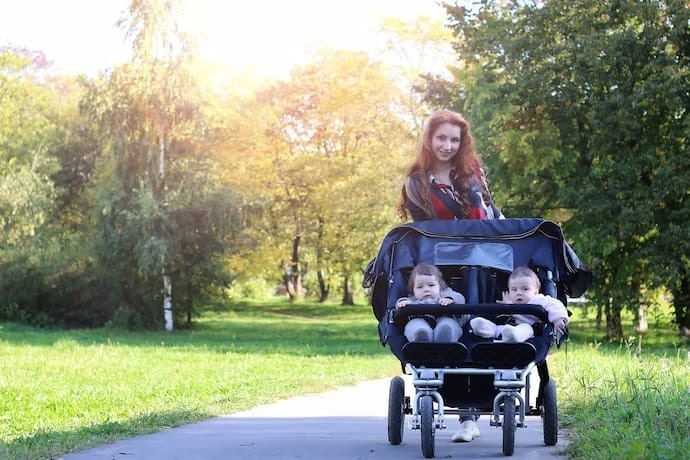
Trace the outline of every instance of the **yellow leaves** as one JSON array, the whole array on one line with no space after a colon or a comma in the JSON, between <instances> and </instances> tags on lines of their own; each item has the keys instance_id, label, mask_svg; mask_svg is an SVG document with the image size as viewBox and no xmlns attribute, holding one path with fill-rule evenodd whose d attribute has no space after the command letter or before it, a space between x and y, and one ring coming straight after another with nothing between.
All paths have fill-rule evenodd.
<instances>
[{"instance_id":1,"label":"yellow leaves","mask_svg":"<svg viewBox=\"0 0 690 460\"><path fill-rule=\"evenodd\" d=\"M244 193L246 201L255 205L247 208L249 225L244 234L251 237L251 245L243 247L241 255L229 260L233 269L243 273L275 275L278 269L276 263L290 258L292 236L299 232L302 236L301 256L306 260L314 260L316 252L322 255L319 263L350 272L375 253L379 238L372 235L384 234L396 219L394 210L400 188L388 186L400 182L402 170L409 160L406 142L414 143L400 114L395 112L393 103L400 95L377 63L371 61L365 53L341 52L337 54L322 52L310 63L293 71L291 82L279 82L259 92L254 99L242 101L242 117L232 117L220 155L227 166L225 177Z\"/></svg>"}]
</instances>

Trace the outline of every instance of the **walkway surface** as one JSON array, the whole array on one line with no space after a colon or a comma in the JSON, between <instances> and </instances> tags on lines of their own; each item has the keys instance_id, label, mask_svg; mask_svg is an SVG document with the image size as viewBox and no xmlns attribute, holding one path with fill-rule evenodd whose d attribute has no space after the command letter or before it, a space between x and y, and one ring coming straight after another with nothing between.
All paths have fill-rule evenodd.
<instances>
[{"instance_id":1,"label":"walkway surface","mask_svg":"<svg viewBox=\"0 0 690 460\"><path fill-rule=\"evenodd\" d=\"M387 416L389 379L381 379L320 394L297 397L246 411L176 428L153 434L125 440L61 457L62 460L186 460L299 459L303 460L342 459L422 459L419 430L412 430L406 427L402 444L394 446L387 442ZM452 443L450 438L459 425L454 416L447 416L448 429L436 431L435 458L502 459L502 428L488 426L489 416L482 416L479 422L481 436L470 443ZM566 440L560 437L557 446L544 447L541 419L530 415L527 419L527 428L516 428L514 459L565 459L558 455ZM406 386L407 393L413 392L412 384Z\"/></svg>"}]
</instances>

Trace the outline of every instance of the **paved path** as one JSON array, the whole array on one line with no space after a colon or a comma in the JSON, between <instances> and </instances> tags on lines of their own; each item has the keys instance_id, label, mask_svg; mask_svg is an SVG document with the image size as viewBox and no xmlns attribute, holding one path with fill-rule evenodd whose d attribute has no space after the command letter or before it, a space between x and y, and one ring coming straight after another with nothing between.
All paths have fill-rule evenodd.
<instances>
[{"instance_id":1,"label":"paved path","mask_svg":"<svg viewBox=\"0 0 690 460\"><path fill-rule=\"evenodd\" d=\"M387 442L387 415L389 379L371 381L321 394L297 397L250 410L123 441L64 456L61 460L158 460L297 459L304 460L369 459L398 460L422 458L419 430L405 429L403 443L394 447ZM453 415L447 418L448 429L436 431L435 458L502 459L502 430L488 425L489 416L482 416L479 422L481 436L470 443L452 443L449 438L459 426ZM514 459L556 459L565 442L561 438L555 447L544 447L540 417L527 417L527 427L516 429ZM412 385L407 385L407 393L413 391Z\"/></svg>"}]
</instances>

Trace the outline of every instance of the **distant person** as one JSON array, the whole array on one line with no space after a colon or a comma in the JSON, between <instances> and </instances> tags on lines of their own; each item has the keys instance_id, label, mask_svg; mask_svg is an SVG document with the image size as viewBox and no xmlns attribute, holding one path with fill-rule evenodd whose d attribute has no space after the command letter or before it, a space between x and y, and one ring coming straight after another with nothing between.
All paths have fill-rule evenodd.
<instances>
[{"instance_id":1,"label":"distant person","mask_svg":"<svg viewBox=\"0 0 690 460\"><path fill-rule=\"evenodd\" d=\"M503 293L503 303L524 304L533 304L542 306L548 312L549 322L554 323L554 332L563 334L568 321L567 309L560 300L539 293L540 287L540 282L536 273L527 267L518 267L510 275L508 279L508 291ZM512 315L515 324L498 325L484 317L476 317L470 320L470 328L475 335L486 338L497 338L501 337L503 342L523 342L534 336L533 324L540 321L537 317L530 315Z\"/></svg>"},{"instance_id":2,"label":"distant person","mask_svg":"<svg viewBox=\"0 0 690 460\"><path fill-rule=\"evenodd\" d=\"M420 263L413 268L408 281L408 288L409 296L401 298L396 301L396 308L400 309L412 304L437 304L444 306L452 304L464 304L465 300L463 295L451 289L447 286L439 269L434 265L426 263ZM405 325L404 332L405 337L411 342L457 342L462 335L462 327L468 320L465 314L460 320L453 317L441 317L437 318L434 326L425 319L421 318L413 318Z\"/></svg>"}]
</instances>

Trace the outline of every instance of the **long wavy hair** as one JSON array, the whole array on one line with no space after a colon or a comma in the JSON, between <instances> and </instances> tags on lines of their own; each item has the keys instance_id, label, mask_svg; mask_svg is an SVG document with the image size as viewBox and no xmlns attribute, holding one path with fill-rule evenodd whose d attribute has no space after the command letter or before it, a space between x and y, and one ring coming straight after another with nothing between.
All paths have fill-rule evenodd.
<instances>
[{"instance_id":1,"label":"long wavy hair","mask_svg":"<svg viewBox=\"0 0 690 460\"><path fill-rule=\"evenodd\" d=\"M453 167L457 175L457 183L453 184L459 192L460 201L465 211L469 210L469 203L467 199L467 186L468 180L477 174L482 168L481 160L476 153L469 123L459 114L450 110L444 109L432 113L425 123L421 138L417 150L417 156L407 171L403 182L401 198L398 208L398 214L403 221L407 220L408 214L406 203L406 184L410 176L417 176L422 185L422 204L428 215L431 216L431 201L429 175L434 159L432 148L432 139L438 127L444 123L450 123L456 126L460 127L461 135L459 150L454 159Z\"/></svg>"}]
</instances>

